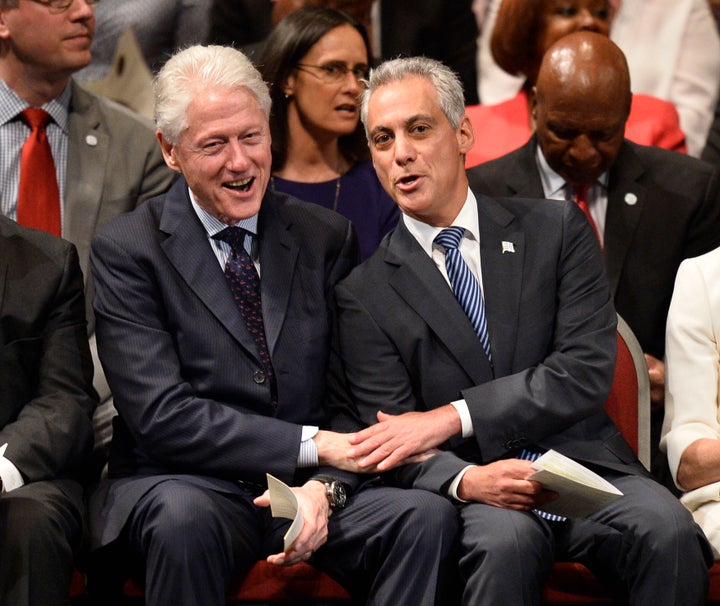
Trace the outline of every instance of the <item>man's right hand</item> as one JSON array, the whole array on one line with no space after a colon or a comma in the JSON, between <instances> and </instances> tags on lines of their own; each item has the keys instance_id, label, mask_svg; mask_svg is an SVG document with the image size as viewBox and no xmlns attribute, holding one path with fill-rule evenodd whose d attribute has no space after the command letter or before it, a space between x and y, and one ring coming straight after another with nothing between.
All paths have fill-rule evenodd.
<instances>
[{"instance_id":1,"label":"man's right hand","mask_svg":"<svg viewBox=\"0 0 720 606\"><path fill-rule=\"evenodd\" d=\"M535 470L532 466L531 462L519 459L507 459L481 466L475 466L467 470L460 481L457 492L460 499L473 502L479 502L498 507L517 510L529 510L541 507L545 503L557 499L557 492L544 490L539 482L527 479Z\"/></svg>"}]
</instances>

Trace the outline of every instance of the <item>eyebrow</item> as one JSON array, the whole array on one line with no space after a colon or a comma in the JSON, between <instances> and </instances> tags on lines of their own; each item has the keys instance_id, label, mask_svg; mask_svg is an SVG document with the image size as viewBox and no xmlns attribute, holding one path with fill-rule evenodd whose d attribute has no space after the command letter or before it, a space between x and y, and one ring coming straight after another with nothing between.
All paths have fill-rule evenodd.
<instances>
[{"instance_id":1,"label":"eyebrow","mask_svg":"<svg viewBox=\"0 0 720 606\"><path fill-rule=\"evenodd\" d=\"M438 120L430 114L415 114L405 120L403 124L404 128L407 128L411 126L415 123L421 121L425 121L434 124ZM370 134L373 135L379 132L392 132L392 128L385 126L381 124L377 126L370 131Z\"/></svg>"}]
</instances>

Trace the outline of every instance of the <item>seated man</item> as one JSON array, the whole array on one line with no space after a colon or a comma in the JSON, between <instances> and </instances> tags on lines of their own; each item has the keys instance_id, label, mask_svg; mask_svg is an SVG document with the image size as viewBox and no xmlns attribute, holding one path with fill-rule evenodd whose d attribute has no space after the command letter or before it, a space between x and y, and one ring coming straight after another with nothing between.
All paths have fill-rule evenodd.
<instances>
[{"instance_id":1,"label":"seated man","mask_svg":"<svg viewBox=\"0 0 720 606\"><path fill-rule=\"evenodd\" d=\"M159 73L156 85L157 134L167 164L182 175L168 193L109 223L92 242L91 265L97 286L95 303L99 352L118 410L110 456L109 476L90 499L93 547L113 545L128 550L145 585L147 605L224 605L227 585L260 557L280 566L308 559L340 581L360 600L373 604L433 605L438 574L455 541L456 513L447 501L423 491L407 492L369 482L360 485L355 475L328 467L318 474L318 464L353 468L346 459L347 435L317 429L329 422L325 408L335 283L357 262L357 241L349 221L330 211L267 189L271 166L268 88L248 59L233 48L193 46L173 56ZM293 544L284 552L281 540L289 522L274 521L267 506L266 472L294 486L305 526ZM354 488L346 503L343 482Z\"/></svg>"},{"instance_id":2,"label":"seated man","mask_svg":"<svg viewBox=\"0 0 720 606\"><path fill-rule=\"evenodd\" d=\"M555 557L582 562L601 578L621 581L628 589L631 604L704 604L708 581L709 548L703 534L680 503L665 489L650 478L603 409L612 382L616 350L616 320L597 242L583 214L571 203L531 199L489 198L469 189L463 159L475 140L456 75L440 63L424 58L392 60L373 70L360 109L379 179L403 212L399 225L370 258L336 287L340 351L353 404L347 412L370 426L351 439L360 464L387 464L441 445L447 452L400 468L395 474L400 485L425 488L461 500L460 572L464 582L463 604L539 604L543 585ZM555 496L527 477L533 472L530 459L550 448L590 466L625 494L586 518L549 521L535 512Z\"/></svg>"},{"instance_id":3,"label":"seated man","mask_svg":"<svg viewBox=\"0 0 720 606\"><path fill-rule=\"evenodd\" d=\"M83 483L90 465L93 443L92 415L98 398L92 387L93 368L87 338L82 276L75 247L55 236L21 226L0 215L0 424L0 600L1 604L46 606L67 603L74 556L82 543L84 514Z\"/></svg>"},{"instance_id":4,"label":"seated man","mask_svg":"<svg viewBox=\"0 0 720 606\"><path fill-rule=\"evenodd\" d=\"M650 374L653 406L653 474L665 484L670 484L663 457L657 451L663 414L664 380L665 323L676 272L681 261L720 246L720 178L712 166L693 158L667 150L635 144L624 138L631 98L629 70L624 55L611 40L594 32L580 31L562 38L547 51L540 68L532 108L537 133L523 147L501 158L469 170L470 187L486 195L574 199L584 203L603 249L603 259L615 308L632 329L645 352ZM584 192L581 201L575 192Z\"/></svg>"},{"instance_id":5,"label":"seated man","mask_svg":"<svg viewBox=\"0 0 720 606\"><path fill-rule=\"evenodd\" d=\"M609 38L589 32L578 32L561 39L548 51L541 66L532 108L537 134L517 151L469 170L470 185L487 195L542 197L573 200L576 187L586 187L586 201L603 247L605 264L617 311L628 322L646 352L651 369L660 364L664 353L665 320L677 267L684 258L707 252L720 245L720 186L716 170L699 160L658 148L637 145L623 138L630 101L630 82L627 63L619 48ZM653 384L656 399L662 397L664 384Z\"/></svg>"}]
</instances>

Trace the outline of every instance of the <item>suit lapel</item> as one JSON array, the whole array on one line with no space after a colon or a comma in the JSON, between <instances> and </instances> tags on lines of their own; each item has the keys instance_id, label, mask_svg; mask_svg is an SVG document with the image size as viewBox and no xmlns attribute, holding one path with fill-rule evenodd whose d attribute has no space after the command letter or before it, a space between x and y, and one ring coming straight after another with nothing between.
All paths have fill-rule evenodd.
<instances>
[{"instance_id":1,"label":"suit lapel","mask_svg":"<svg viewBox=\"0 0 720 606\"><path fill-rule=\"evenodd\" d=\"M235 339L257 360L256 347L243 322L237 307L233 299L222 270L208 242L207 235L190 203L186 180L180 178L170 189L164 201L160 229L168 237L160 244L169 261L175 268L192 291Z\"/></svg>"},{"instance_id":2,"label":"suit lapel","mask_svg":"<svg viewBox=\"0 0 720 606\"><path fill-rule=\"evenodd\" d=\"M110 147L109 135L102 120L96 104L92 103L89 95L73 82L69 120L68 153L66 172L63 237L77 244L82 274L87 277L90 239L85 236L96 231L105 171L109 161Z\"/></svg>"},{"instance_id":3,"label":"suit lapel","mask_svg":"<svg viewBox=\"0 0 720 606\"><path fill-rule=\"evenodd\" d=\"M536 149L536 138L534 135L527 143L512 154L512 162L508 164L505 181L509 191L509 196L513 196L529 198L545 198L541 180L539 174L535 157Z\"/></svg>"},{"instance_id":4,"label":"suit lapel","mask_svg":"<svg viewBox=\"0 0 720 606\"><path fill-rule=\"evenodd\" d=\"M492 371L479 339L476 335L470 322L454 296L450 287L432 261L409 232L401 219L389 242L384 262L396 267L389 278L389 284L415 312L419 314L430 328L445 345L457 361L474 381L479 383L492 379Z\"/></svg>"},{"instance_id":5,"label":"suit lapel","mask_svg":"<svg viewBox=\"0 0 720 606\"><path fill-rule=\"evenodd\" d=\"M299 248L290 231L291 225L285 222L278 210L276 196L271 192L267 192L262 204L259 219L259 233L261 273L261 288L263 317L268 349L272 353L277 342L284 322L292 291Z\"/></svg>"},{"instance_id":6,"label":"suit lapel","mask_svg":"<svg viewBox=\"0 0 720 606\"><path fill-rule=\"evenodd\" d=\"M516 343L525 249L525 235L515 224L513 215L489 197L477 195L478 204L482 269L483 279L483 292L487 314L494 368L497 376L503 376L511 373L513 365Z\"/></svg>"},{"instance_id":7,"label":"suit lapel","mask_svg":"<svg viewBox=\"0 0 720 606\"><path fill-rule=\"evenodd\" d=\"M611 170L608 186L608 203L604 236L604 257L607 275L612 296L615 295L626 256L639 223L641 213L647 201L647 192L641 181L644 169L630 146L625 141Z\"/></svg>"}]
</instances>

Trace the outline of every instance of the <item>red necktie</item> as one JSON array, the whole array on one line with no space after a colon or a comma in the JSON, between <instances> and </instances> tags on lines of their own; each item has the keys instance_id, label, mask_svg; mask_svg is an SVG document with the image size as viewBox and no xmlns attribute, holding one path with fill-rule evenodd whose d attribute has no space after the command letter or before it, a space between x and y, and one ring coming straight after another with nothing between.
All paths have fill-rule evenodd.
<instances>
[{"instance_id":1,"label":"red necktie","mask_svg":"<svg viewBox=\"0 0 720 606\"><path fill-rule=\"evenodd\" d=\"M600 243L602 249L602 242L595 222L590 211L587 199L589 189L589 185L585 184L582 185L574 186L574 201L583 212L587 218Z\"/></svg>"},{"instance_id":2,"label":"red necktie","mask_svg":"<svg viewBox=\"0 0 720 606\"><path fill-rule=\"evenodd\" d=\"M46 111L39 108L27 108L20 114L23 121L31 128L31 132L21 150L20 176L18 192L17 222L23 225L48 232L58 236L61 234L60 199L55 167L45 128L50 119L50 115Z\"/></svg>"}]
</instances>

